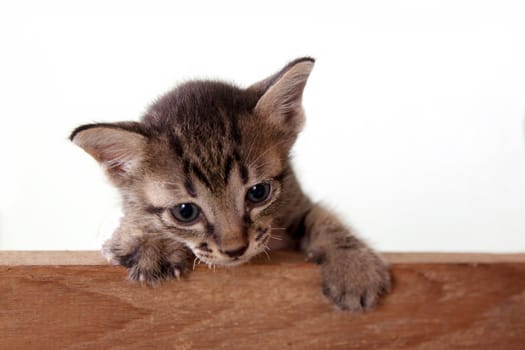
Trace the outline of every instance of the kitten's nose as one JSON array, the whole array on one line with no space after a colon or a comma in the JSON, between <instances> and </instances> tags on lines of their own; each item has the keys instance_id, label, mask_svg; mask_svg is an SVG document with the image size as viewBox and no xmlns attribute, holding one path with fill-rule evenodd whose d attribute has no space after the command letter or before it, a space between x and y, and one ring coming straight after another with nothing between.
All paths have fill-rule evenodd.
<instances>
[{"instance_id":1,"label":"kitten's nose","mask_svg":"<svg viewBox=\"0 0 525 350\"><path fill-rule=\"evenodd\" d=\"M248 246L246 245L247 246L242 246L241 248L233 250L221 251L223 253L229 256L230 257L238 257L242 255L247 250Z\"/></svg>"}]
</instances>

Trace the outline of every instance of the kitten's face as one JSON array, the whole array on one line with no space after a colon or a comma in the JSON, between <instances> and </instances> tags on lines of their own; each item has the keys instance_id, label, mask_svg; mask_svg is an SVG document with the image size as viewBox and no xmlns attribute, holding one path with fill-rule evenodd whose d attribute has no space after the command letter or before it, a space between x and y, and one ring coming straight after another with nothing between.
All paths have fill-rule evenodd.
<instances>
[{"instance_id":1,"label":"kitten's face","mask_svg":"<svg viewBox=\"0 0 525 350\"><path fill-rule=\"evenodd\" d=\"M279 212L285 190L283 186L288 166L288 153L303 123L304 118L301 106L302 91L313 64L312 59L301 59L293 62L273 76L247 89L242 89L218 82L198 81L185 84L172 91L153 104L140 123L93 124L80 127L72 135L72 140L82 147L103 165L110 178L123 194L124 213L129 221L133 222L147 234L162 234L183 243L193 251L196 257L206 263L216 265L235 265L246 261L265 250L270 239L273 217Z\"/></svg>"},{"instance_id":2,"label":"kitten's face","mask_svg":"<svg viewBox=\"0 0 525 350\"><path fill-rule=\"evenodd\" d=\"M203 116L199 123L175 124L171 133L164 132L150 140L146 147L142 180L129 188L130 196L141 202L139 206L145 208L143 215L151 215L150 220L158 220L158 227L190 248L199 259L208 264L221 265L233 265L245 262L265 249L270 239L272 219L279 206L282 183L287 165L287 154L294 138L281 132L249 110L234 110L228 106L219 106L214 112L208 107L198 109L209 116ZM165 118L161 111L156 111L155 105L147 118ZM210 103L210 96L206 93L206 100ZM200 103L200 97L194 96Z\"/></svg>"}]
</instances>

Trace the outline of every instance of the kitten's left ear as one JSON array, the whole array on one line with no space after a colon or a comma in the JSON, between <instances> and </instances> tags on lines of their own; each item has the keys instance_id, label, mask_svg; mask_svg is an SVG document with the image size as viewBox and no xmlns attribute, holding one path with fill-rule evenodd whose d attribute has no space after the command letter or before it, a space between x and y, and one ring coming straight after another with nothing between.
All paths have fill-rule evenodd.
<instances>
[{"instance_id":1,"label":"kitten's left ear","mask_svg":"<svg viewBox=\"0 0 525 350\"><path fill-rule=\"evenodd\" d=\"M304 123L304 114L302 106L302 99L303 91L310 73L313 68L315 60L309 57L304 57L292 61L276 74L262 81L251 86L249 89L262 93L254 109L255 113L264 118L268 118L274 124L288 132L295 134L302 130Z\"/></svg>"}]
</instances>

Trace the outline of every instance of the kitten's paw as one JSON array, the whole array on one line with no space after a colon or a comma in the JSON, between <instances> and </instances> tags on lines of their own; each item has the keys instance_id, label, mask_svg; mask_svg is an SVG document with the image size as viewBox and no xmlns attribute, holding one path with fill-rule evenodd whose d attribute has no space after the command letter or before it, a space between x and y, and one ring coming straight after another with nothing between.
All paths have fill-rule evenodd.
<instances>
[{"instance_id":1,"label":"kitten's paw","mask_svg":"<svg viewBox=\"0 0 525 350\"><path fill-rule=\"evenodd\" d=\"M164 260L149 266L139 263L128 268L128 278L133 281L136 281L147 284L149 286L154 286L165 280L172 279L172 278L179 279L189 272L187 264L180 262L171 262Z\"/></svg>"},{"instance_id":2,"label":"kitten's paw","mask_svg":"<svg viewBox=\"0 0 525 350\"><path fill-rule=\"evenodd\" d=\"M108 263L112 265L121 265L120 260L117 254L113 251L108 243L105 243L102 247L101 251L101 255L105 258Z\"/></svg>"},{"instance_id":3,"label":"kitten's paw","mask_svg":"<svg viewBox=\"0 0 525 350\"><path fill-rule=\"evenodd\" d=\"M374 306L382 295L386 294L390 289L391 283L388 268L384 262L376 255L371 251L367 249L351 251L339 250L327 254L323 257L315 259L321 266L323 281L323 285L322 290L324 295L340 309L358 312L366 310ZM313 252L311 255L316 256Z\"/></svg>"},{"instance_id":4,"label":"kitten's paw","mask_svg":"<svg viewBox=\"0 0 525 350\"><path fill-rule=\"evenodd\" d=\"M178 279L190 272L188 258L188 251L182 248L170 249L169 253L156 247L144 245L138 246L135 250L130 253L123 253L119 247L107 244L103 248L103 255L107 258L110 263L124 266L128 268L128 278L133 281L137 281L152 286L156 285L165 280L174 278Z\"/></svg>"}]
</instances>

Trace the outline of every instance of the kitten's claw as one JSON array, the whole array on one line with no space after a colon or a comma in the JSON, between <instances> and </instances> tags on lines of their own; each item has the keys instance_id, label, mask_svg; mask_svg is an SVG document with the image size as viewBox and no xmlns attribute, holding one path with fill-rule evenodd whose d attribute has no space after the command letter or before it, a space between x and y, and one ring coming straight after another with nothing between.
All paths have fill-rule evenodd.
<instances>
[{"instance_id":1,"label":"kitten's claw","mask_svg":"<svg viewBox=\"0 0 525 350\"><path fill-rule=\"evenodd\" d=\"M178 267L175 267L173 271L173 273L176 279L179 280L181 276L182 272Z\"/></svg>"},{"instance_id":2,"label":"kitten's claw","mask_svg":"<svg viewBox=\"0 0 525 350\"><path fill-rule=\"evenodd\" d=\"M159 284L163 281L173 278L179 280L184 274L185 269L179 264L174 264L174 266L166 267L161 267L149 270L146 270L136 265L129 268L128 279L132 281L136 281L149 286L153 287Z\"/></svg>"},{"instance_id":3,"label":"kitten's claw","mask_svg":"<svg viewBox=\"0 0 525 350\"><path fill-rule=\"evenodd\" d=\"M146 277L143 273L139 273L139 279L138 277L139 282L143 283L144 282L146 281Z\"/></svg>"}]
</instances>

